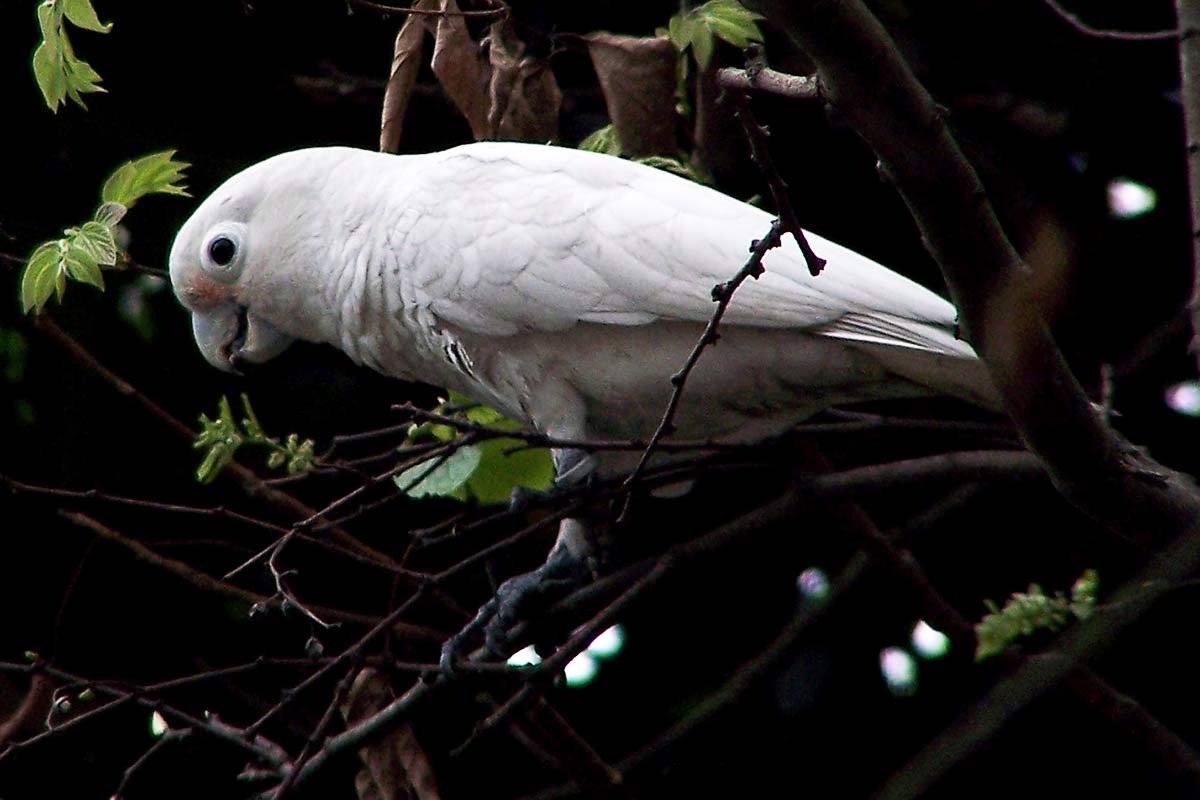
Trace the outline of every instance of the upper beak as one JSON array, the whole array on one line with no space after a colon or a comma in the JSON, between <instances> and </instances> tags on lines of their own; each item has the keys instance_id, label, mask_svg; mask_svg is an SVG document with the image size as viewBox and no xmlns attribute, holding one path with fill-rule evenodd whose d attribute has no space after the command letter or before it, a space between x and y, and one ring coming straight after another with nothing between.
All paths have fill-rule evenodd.
<instances>
[{"instance_id":1,"label":"upper beak","mask_svg":"<svg viewBox=\"0 0 1200 800\"><path fill-rule=\"evenodd\" d=\"M196 342L204 358L213 366L224 371L240 374L239 366L245 363L262 363L281 353L290 345L292 338L280 331L271 324L249 312L245 307L230 303L223 303L204 311L193 311L193 329Z\"/></svg>"},{"instance_id":2,"label":"upper beak","mask_svg":"<svg viewBox=\"0 0 1200 800\"><path fill-rule=\"evenodd\" d=\"M239 338L244 339L245 312L242 307L229 303L224 303L204 311L194 311L192 315L194 338L205 360L213 366L227 372L237 372L231 358L235 342Z\"/></svg>"}]
</instances>

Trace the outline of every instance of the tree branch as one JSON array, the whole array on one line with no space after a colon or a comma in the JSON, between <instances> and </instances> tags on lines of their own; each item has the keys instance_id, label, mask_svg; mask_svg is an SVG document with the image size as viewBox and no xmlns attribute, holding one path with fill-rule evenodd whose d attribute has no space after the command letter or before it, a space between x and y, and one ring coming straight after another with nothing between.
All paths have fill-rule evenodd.
<instances>
[{"instance_id":1,"label":"tree branch","mask_svg":"<svg viewBox=\"0 0 1200 800\"><path fill-rule=\"evenodd\" d=\"M1179 35L1179 49L1181 80L1181 100L1184 112L1186 151L1190 192L1191 230L1193 246L1193 293L1190 304L1192 329L1191 349L1200 364L1200 0L1176 0Z\"/></svg>"},{"instance_id":2,"label":"tree branch","mask_svg":"<svg viewBox=\"0 0 1200 800\"><path fill-rule=\"evenodd\" d=\"M915 797L996 732L1006 721L1083 662L1101 652L1121 630L1144 614L1167 587L1200 567L1200 497L1190 479L1161 466L1110 429L1074 379L1037 309L1031 271L1005 236L977 176L948 130L943 112L920 85L877 20L856 0L815 0L803 3L761 0L753 4L786 31L816 64L824 94L877 153L882 173L896 185L943 273L961 314L963 328L990 369L1006 407L1031 450L1038 455L1060 493L1093 519L1127 537L1173 543L1118 592L1116 606L1061 636L1055 660L1029 660L991 690L979 706L936 739L902 773L920 783L886 787L882 797Z\"/></svg>"}]
</instances>

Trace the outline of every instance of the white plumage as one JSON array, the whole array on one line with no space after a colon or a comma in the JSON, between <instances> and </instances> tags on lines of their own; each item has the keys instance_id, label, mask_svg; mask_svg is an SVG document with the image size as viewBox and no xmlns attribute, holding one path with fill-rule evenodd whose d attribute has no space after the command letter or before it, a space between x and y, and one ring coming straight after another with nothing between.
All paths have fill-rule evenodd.
<instances>
[{"instance_id":1,"label":"white plumage","mask_svg":"<svg viewBox=\"0 0 1200 800\"><path fill-rule=\"evenodd\" d=\"M652 431L672 391L668 377L680 367L714 309L711 287L732 277L747 258L749 243L768 233L769 214L711 189L634 162L565 148L513 143L478 143L424 156L395 156L345 148L319 148L286 153L248 168L219 187L180 230L170 255L170 272L177 294L192 313L197 341L207 360L223 369L269 359L295 339L330 343L381 373L456 389L559 438L644 437ZM724 318L719 344L704 353L686 388L676 425L681 438L750 441L776 434L824 407L845 402L941 392L990 406L995 393L969 345L955 338L954 306L920 286L846 248L810 234L810 243L828 266L814 279L790 237L764 258L765 275L742 285Z\"/></svg>"},{"instance_id":2,"label":"white plumage","mask_svg":"<svg viewBox=\"0 0 1200 800\"><path fill-rule=\"evenodd\" d=\"M767 213L700 185L638 163L570 149L514 143L479 143L423 156L395 156L344 148L319 148L283 154L246 169L213 192L181 229L170 253L170 273L177 296L192 313L195 338L206 360L225 371L272 358L297 339L333 344L358 362L395 377L456 389L558 439L641 438L651 435L673 391L669 377L681 367L713 312L712 287L731 278L745 262L751 241L767 234L771 221ZM841 246L809 234L813 249L829 263L814 279L791 239L765 256L763 277L745 282L732 299L715 346L705 351L687 382L674 424L680 438L751 442L781 433L805 417L837 403L942 392L994 406L991 380L969 346L955 338L954 306L922 287ZM526 600L586 576L587 535L578 520L566 519L546 563L535 572L508 580L468 627L442 648L447 668L466 639L482 630L490 652L502 656L509 649L505 631ZM638 453L606 454L598 465L585 451L555 450L559 482L576 482L598 467L609 472L629 468Z\"/></svg>"}]
</instances>

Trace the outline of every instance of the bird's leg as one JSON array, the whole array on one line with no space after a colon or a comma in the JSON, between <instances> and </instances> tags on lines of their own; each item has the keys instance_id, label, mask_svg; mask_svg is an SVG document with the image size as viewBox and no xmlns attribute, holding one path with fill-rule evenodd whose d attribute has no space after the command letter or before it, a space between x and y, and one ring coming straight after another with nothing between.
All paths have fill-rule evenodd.
<instances>
[{"instance_id":1,"label":"bird's leg","mask_svg":"<svg viewBox=\"0 0 1200 800\"><path fill-rule=\"evenodd\" d=\"M587 525L578 518L566 518L560 524L558 536L544 563L533 571L506 580L497 590L495 597L483 606L467 626L446 642L442 649L440 663L444 672L451 672L453 662L469 640L482 633L486 650L493 657L508 656L510 648L510 631L520 622L528 618L531 611L544 607L587 580L594 573L595 559ZM587 482L595 473L595 459L584 450L554 450L556 476L555 487L561 488Z\"/></svg>"}]
</instances>

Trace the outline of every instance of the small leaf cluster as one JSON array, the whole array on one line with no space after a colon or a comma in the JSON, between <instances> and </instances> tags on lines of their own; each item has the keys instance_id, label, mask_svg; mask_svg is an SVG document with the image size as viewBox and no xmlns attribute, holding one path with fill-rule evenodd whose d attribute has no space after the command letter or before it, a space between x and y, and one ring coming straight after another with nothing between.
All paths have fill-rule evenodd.
<instances>
[{"instance_id":1,"label":"small leaf cluster","mask_svg":"<svg viewBox=\"0 0 1200 800\"><path fill-rule=\"evenodd\" d=\"M212 482L233 459L240 448L247 445L261 446L268 449L267 465L272 469L284 468L289 475L309 471L315 462L314 442L310 439L301 440L296 433L289 434L282 443L278 438L267 436L247 396L244 392L240 396L245 416L239 421L234 418L228 398L223 396L219 402L218 415L214 420L202 413L200 417L201 430L193 444L194 448L205 451L203 460L195 473L197 481L206 484Z\"/></svg>"},{"instance_id":2,"label":"small leaf cluster","mask_svg":"<svg viewBox=\"0 0 1200 800\"><path fill-rule=\"evenodd\" d=\"M711 179L685 160L682 153L680 158L660 155L652 155L640 157L632 160L640 163L675 174L701 184L711 185ZM576 149L616 156L622 156L621 145L614 125L610 123L591 133L580 142Z\"/></svg>"},{"instance_id":3,"label":"small leaf cluster","mask_svg":"<svg viewBox=\"0 0 1200 800\"><path fill-rule=\"evenodd\" d=\"M689 49L702 71L710 65L717 38L740 48L745 48L752 42L761 42L763 37L756 21L762 16L746 9L736 0L711 0L701 5L671 17L666 32L676 49L681 53Z\"/></svg>"},{"instance_id":4,"label":"small leaf cluster","mask_svg":"<svg viewBox=\"0 0 1200 800\"><path fill-rule=\"evenodd\" d=\"M975 657L978 662L999 653L1016 640L1042 630L1056 631L1072 621L1086 619L1094 608L1099 585L1098 573L1094 570L1087 570L1072 585L1069 597L1060 591L1049 597L1038 584L1031 584L1027 592L1013 593L1002 609L991 601L984 601L989 611L975 627L977 642Z\"/></svg>"},{"instance_id":5,"label":"small leaf cluster","mask_svg":"<svg viewBox=\"0 0 1200 800\"><path fill-rule=\"evenodd\" d=\"M188 195L181 182L186 163L174 160L175 151L167 150L125 162L111 174L102 187L100 204L91 219L79 226L65 229L63 237L42 243L31 253L21 278L21 299L24 312L40 311L53 294L61 304L69 279L104 289L103 268L116 268L121 253L116 241L116 227L131 207L143 196L153 193Z\"/></svg>"},{"instance_id":6,"label":"small leaf cluster","mask_svg":"<svg viewBox=\"0 0 1200 800\"><path fill-rule=\"evenodd\" d=\"M484 504L497 504L507 502L516 488L544 491L553 485L554 471L549 449L528 447L521 440L498 436L459 445L448 453L430 458L404 470L393 478L398 488L412 498L444 497ZM517 430L520 424L489 408L472 404L466 397L453 393L435 410L439 413L492 429ZM408 436L408 445L430 440L449 444L458 438L460 432L449 424L423 423L411 427Z\"/></svg>"},{"instance_id":7,"label":"small leaf cluster","mask_svg":"<svg viewBox=\"0 0 1200 800\"><path fill-rule=\"evenodd\" d=\"M89 64L76 56L67 33L66 22L85 30L101 33L108 33L112 27L111 23L101 23L89 0L45 0L36 11L42 39L32 55L32 65L36 81L47 105L54 112L69 99L86 109L82 94L105 91L100 85L100 76Z\"/></svg>"}]
</instances>

